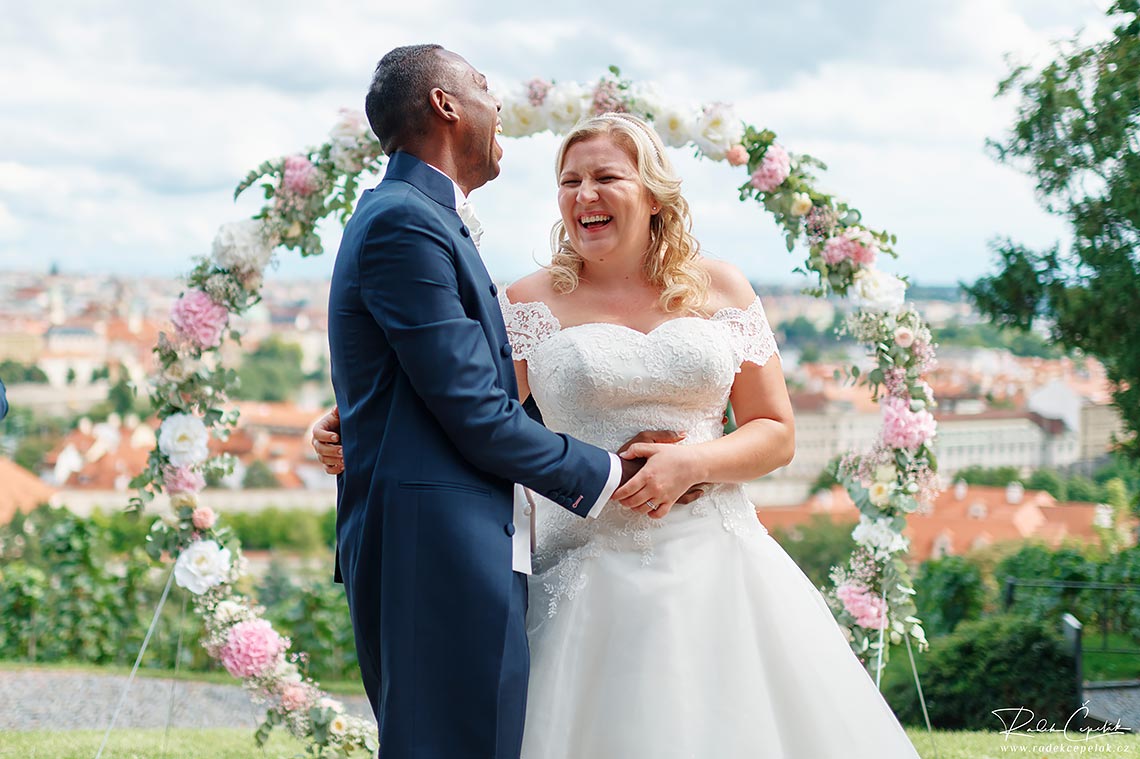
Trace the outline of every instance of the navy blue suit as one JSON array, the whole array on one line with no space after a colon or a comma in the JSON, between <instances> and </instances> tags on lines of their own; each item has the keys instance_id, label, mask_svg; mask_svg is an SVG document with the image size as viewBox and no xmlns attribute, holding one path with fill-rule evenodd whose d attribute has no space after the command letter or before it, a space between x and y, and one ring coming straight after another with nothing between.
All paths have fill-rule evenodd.
<instances>
[{"instance_id":1,"label":"navy blue suit","mask_svg":"<svg viewBox=\"0 0 1140 759\"><path fill-rule=\"evenodd\" d=\"M380 726L381 757L388 759L515 759L519 756L529 659L525 635L525 576L512 571L513 483L518 481L584 517L608 482L610 459L605 451L548 430L529 418L519 403L510 347L493 284L456 210L453 183L410 154L395 153L379 186L364 193L345 229L332 278L329 319L332 377L340 413L345 465L338 494L338 566L346 588L364 683Z\"/></svg>"}]
</instances>

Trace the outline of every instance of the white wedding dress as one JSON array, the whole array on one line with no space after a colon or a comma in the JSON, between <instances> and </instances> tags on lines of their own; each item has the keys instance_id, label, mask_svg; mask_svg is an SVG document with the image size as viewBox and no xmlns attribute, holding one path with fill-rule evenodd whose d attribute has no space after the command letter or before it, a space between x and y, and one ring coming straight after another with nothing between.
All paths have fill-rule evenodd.
<instances>
[{"instance_id":1,"label":"white wedding dress","mask_svg":"<svg viewBox=\"0 0 1140 759\"><path fill-rule=\"evenodd\" d=\"M608 503L598 519L582 519L543 499L538 499L537 542L528 613L531 671L522 758L529 759L850 759L918 757L913 746L853 652L819 592L760 523L741 485L719 485L690 505L677 507L659 521ZM759 298L747 310L725 309L710 318L678 317L645 334L620 325L596 323L563 328L544 303L512 304L499 295L516 360L527 360L530 388L549 427L612 451L641 430L685 430L688 445L722 436L722 416L736 372L745 360L763 365L777 350Z\"/></svg>"}]
</instances>

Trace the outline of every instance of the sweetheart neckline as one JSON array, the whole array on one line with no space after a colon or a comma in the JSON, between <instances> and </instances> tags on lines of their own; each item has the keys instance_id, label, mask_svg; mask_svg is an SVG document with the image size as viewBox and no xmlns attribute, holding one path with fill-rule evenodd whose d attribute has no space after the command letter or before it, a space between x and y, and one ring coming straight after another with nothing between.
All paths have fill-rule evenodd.
<instances>
[{"instance_id":1,"label":"sweetheart neckline","mask_svg":"<svg viewBox=\"0 0 1140 759\"><path fill-rule=\"evenodd\" d=\"M758 295L747 308L728 306L719 309L709 317L693 316L685 316L668 319L660 323L647 332L622 324L611 322L586 322L565 327L544 301L526 301L515 303L506 298L505 289L499 293L503 301L509 306L522 308L528 306L541 308L557 327L556 334L583 327L600 325L615 327L635 333L644 337L649 337L662 328L671 323L689 320L708 322L718 321L718 317L729 312L745 313L751 310L760 300Z\"/></svg>"}]
</instances>

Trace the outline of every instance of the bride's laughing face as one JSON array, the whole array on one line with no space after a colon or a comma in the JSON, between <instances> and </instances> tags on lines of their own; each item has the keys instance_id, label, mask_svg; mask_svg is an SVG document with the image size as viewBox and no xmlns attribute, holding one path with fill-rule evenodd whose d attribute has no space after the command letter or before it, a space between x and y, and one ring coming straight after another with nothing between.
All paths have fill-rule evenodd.
<instances>
[{"instance_id":1,"label":"bride's laughing face","mask_svg":"<svg viewBox=\"0 0 1140 759\"><path fill-rule=\"evenodd\" d=\"M572 248L587 262L601 262L616 256L644 256L650 244L650 219L657 211L657 204L641 180L634 157L609 136L597 136L574 144L566 151L559 177L558 204Z\"/></svg>"}]
</instances>

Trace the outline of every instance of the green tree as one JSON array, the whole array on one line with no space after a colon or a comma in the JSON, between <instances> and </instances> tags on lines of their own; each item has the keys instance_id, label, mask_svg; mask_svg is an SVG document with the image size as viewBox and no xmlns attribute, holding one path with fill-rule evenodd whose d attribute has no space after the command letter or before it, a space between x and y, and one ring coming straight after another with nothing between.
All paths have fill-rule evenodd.
<instances>
[{"instance_id":1,"label":"green tree","mask_svg":"<svg viewBox=\"0 0 1140 759\"><path fill-rule=\"evenodd\" d=\"M8 359L0 362L0 379L9 384L22 383L29 383L44 384L48 383L48 377L38 366L21 364L15 361Z\"/></svg>"},{"instance_id":2,"label":"green tree","mask_svg":"<svg viewBox=\"0 0 1140 759\"><path fill-rule=\"evenodd\" d=\"M844 564L856 545L851 535L854 523L848 522L835 523L825 515L815 514L807 525L786 529L773 529L773 536L816 587L828 584L829 570L834 566Z\"/></svg>"},{"instance_id":3,"label":"green tree","mask_svg":"<svg viewBox=\"0 0 1140 759\"><path fill-rule=\"evenodd\" d=\"M108 391L108 401L113 411L123 417L133 412L136 402L136 394L135 390L127 378L123 375Z\"/></svg>"},{"instance_id":4,"label":"green tree","mask_svg":"<svg viewBox=\"0 0 1140 759\"><path fill-rule=\"evenodd\" d=\"M1140 0L1115 0L1107 12L1116 25L1111 38L1086 46L1075 40L1058 49L1057 58L1039 70L1017 66L998 88L998 96L1017 93L1020 100L1016 122L1004 140L989 142L997 161L1022 169L1035 180L1037 192L1047 210L1069 220L1073 240L1067 252L1058 246L1037 252L1007 239L995 245L1000 270L965 289L979 309L998 323L1027 331L1039 320L1049 325L1055 342L1067 350L1079 349L1102 360L1114 388L1114 401L1131 436L1123 448L1131 458L1140 460L1140 447L1134 434L1140 430L1140 328L1140 257L1136 256L1140 229L1140 87Z\"/></svg>"},{"instance_id":5,"label":"green tree","mask_svg":"<svg viewBox=\"0 0 1140 759\"><path fill-rule=\"evenodd\" d=\"M1027 490L1039 490L1047 492L1059 501L1067 501L1067 490L1065 480L1054 471L1046 469L1038 469L1024 482Z\"/></svg>"},{"instance_id":6,"label":"green tree","mask_svg":"<svg viewBox=\"0 0 1140 759\"><path fill-rule=\"evenodd\" d=\"M941 559L925 562L922 566L916 582L918 614L931 634L943 634L953 632L960 622L978 618L983 610L986 593L981 570L972 562L960 556L950 556Z\"/></svg>"},{"instance_id":7,"label":"green tree","mask_svg":"<svg viewBox=\"0 0 1140 759\"><path fill-rule=\"evenodd\" d=\"M271 336L262 342L253 352L246 356L238 373L240 384L233 397L246 400L271 401L285 401L293 396L304 381L305 375L301 368L302 352L300 346L282 341L279 337Z\"/></svg>"},{"instance_id":8,"label":"green tree","mask_svg":"<svg viewBox=\"0 0 1140 759\"><path fill-rule=\"evenodd\" d=\"M280 487L280 483L268 465L264 461L256 460L250 463L243 477L242 484L243 488L250 489L271 489Z\"/></svg>"}]
</instances>

